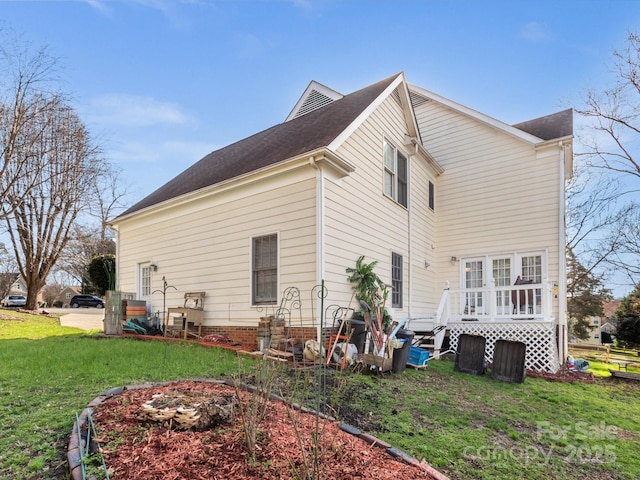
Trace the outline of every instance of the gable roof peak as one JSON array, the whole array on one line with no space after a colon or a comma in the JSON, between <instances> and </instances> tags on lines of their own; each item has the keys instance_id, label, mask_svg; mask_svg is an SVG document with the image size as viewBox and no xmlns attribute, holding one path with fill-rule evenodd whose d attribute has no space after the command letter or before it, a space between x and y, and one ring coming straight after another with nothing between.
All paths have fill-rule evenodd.
<instances>
[{"instance_id":1,"label":"gable roof peak","mask_svg":"<svg viewBox=\"0 0 640 480\"><path fill-rule=\"evenodd\" d=\"M285 120L285 122L306 114L344 97L342 94L314 80L312 80L309 84L296 104Z\"/></svg>"}]
</instances>

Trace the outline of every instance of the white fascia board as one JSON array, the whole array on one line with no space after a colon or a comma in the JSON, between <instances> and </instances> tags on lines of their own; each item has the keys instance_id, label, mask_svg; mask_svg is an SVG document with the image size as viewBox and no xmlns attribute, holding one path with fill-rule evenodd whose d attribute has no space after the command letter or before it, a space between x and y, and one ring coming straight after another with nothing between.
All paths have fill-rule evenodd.
<instances>
[{"instance_id":1,"label":"white fascia board","mask_svg":"<svg viewBox=\"0 0 640 480\"><path fill-rule=\"evenodd\" d=\"M410 136L417 138L420 143L422 143L420 132L417 124L417 120L415 114L410 98L408 86L406 81L403 81L400 90L400 96L404 112L405 120L408 126L408 132Z\"/></svg>"},{"instance_id":2,"label":"white fascia board","mask_svg":"<svg viewBox=\"0 0 640 480\"><path fill-rule=\"evenodd\" d=\"M336 151L355 131L390 94L396 88L404 81L404 74L400 73L397 77L374 101L370 103L368 107L344 130L329 144L327 148L332 151Z\"/></svg>"},{"instance_id":3,"label":"white fascia board","mask_svg":"<svg viewBox=\"0 0 640 480\"><path fill-rule=\"evenodd\" d=\"M326 178L336 183L356 170L355 166L335 153L327 149L321 149L307 154L306 155L312 164L320 168L323 172Z\"/></svg>"},{"instance_id":4,"label":"white fascia board","mask_svg":"<svg viewBox=\"0 0 640 480\"><path fill-rule=\"evenodd\" d=\"M427 163L431 166L436 173L436 175L441 175L445 171L443 167L435 160L422 144L421 142L417 144L419 154L420 152L425 159Z\"/></svg>"},{"instance_id":5,"label":"white fascia board","mask_svg":"<svg viewBox=\"0 0 640 480\"><path fill-rule=\"evenodd\" d=\"M514 127L475 110L453 101L414 84L409 84L409 89L420 95L430 99L477 120L512 136L535 145L544 141L540 138L525 132Z\"/></svg>"},{"instance_id":6,"label":"white fascia board","mask_svg":"<svg viewBox=\"0 0 640 480\"><path fill-rule=\"evenodd\" d=\"M569 136L561 137L556 139L548 140L540 143L536 145L536 151L540 151L546 148L549 149L564 149L564 175L566 180L572 179L573 173L573 136Z\"/></svg>"}]
</instances>

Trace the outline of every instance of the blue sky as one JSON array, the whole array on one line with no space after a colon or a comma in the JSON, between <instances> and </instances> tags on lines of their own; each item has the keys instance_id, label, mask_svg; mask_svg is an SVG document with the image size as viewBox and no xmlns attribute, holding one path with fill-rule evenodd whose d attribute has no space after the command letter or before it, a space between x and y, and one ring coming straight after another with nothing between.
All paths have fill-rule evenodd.
<instances>
[{"instance_id":1,"label":"blue sky","mask_svg":"<svg viewBox=\"0 0 640 480\"><path fill-rule=\"evenodd\" d=\"M142 198L207 153L283 121L309 82L313 79L346 94L403 70L409 81L506 122L515 123L558 111L579 100L581 91L604 81L613 48L622 48L628 30L640 23L640 1L446 1L270 0L256 1L206 0L54 1L0 1L1 27L15 30L35 45L45 45L60 59L62 88L73 95L78 111L104 147L106 156L121 166L132 189L130 204Z\"/></svg>"}]
</instances>

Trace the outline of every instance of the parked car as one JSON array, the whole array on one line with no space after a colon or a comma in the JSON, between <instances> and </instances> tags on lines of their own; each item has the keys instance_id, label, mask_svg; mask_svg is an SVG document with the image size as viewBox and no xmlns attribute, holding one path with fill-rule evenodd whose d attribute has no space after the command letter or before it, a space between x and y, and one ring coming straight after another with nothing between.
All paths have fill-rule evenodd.
<instances>
[{"instance_id":1,"label":"parked car","mask_svg":"<svg viewBox=\"0 0 640 480\"><path fill-rule=\"evenodd\" d=\"M89 307L104 308L104 301L102 298L92 295L76 295L71 298L70 305L72 308L85 307Z\"/></svg>"},{"instance_id":2,"label":"parked car","mask_svg":"<svg viewBox=\"0 0 640 480\"><path fill-rule=\"evenodd\" d=\"M4 300L3 302L3 306L8 307L22 307L26 306L26 297L22 295L8 295Z\"/></svg>"}]
</instances>

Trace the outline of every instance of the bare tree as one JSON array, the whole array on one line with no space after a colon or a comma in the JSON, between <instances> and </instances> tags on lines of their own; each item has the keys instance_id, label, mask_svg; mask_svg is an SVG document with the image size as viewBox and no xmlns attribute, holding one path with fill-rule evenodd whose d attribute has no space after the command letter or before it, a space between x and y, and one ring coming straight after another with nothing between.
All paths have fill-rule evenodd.
<instances>
[{"instance_id":1,"label":"bare tree","mask_svg":"<svg viewBox=\"0 0 640 480\"><path fill-rule=\"evenodd\" d=\"M115 242L104 234L104 229L98 228L92 228L79 224L75 224L70 232L68 242L60 256L57 264L56 269L63 272L75 280L77 285L84 285L89 282L88 267L94 257L98 255L109 254L115 254Z\"/></svg>"},{"instance_id":2,"label":"bare tree","mask_svg":"<svg viewBox=\"0 0 640 480\"><path fill-rule=\"evenodd\" d=\"M5 220L20 272L27 285L27 308L35 308L37 294L44 285L47 277L68 241L71 229L80 212L90 204L96 180L101 171L102 163L98 161L98 151L85 127L71 107L64 105L58 105L45 112L46 126L37 142L26 142L23 148L15 150L14 155L31 165L7 191L7 201L15 207L11 215L6 216Z\"/></svg>"},{"instance_id":3,"label":"bare tree","mask_svg":"<svg viewBox=\"0 0 640 480\"><path fill-rule=\"evenodd\" d=\"M611 86L600 91L592 89L586 92L583 107L575 107L576 113L586 119L587 123L577 136L583 150L575 156L591 173L599 171L603 174L596 183L587 176L578 176L582 182L569 196L569 215L568 230L571 235L567 243L589 271L606 266L612 271L625 272L629 279L629 285L636 285L640 272L640 237L637 226L639 205L636 199L640 190L640 156L637 139L640 134L640 37L635 33L629 33L626 46L623 51L614 51L612 72L615 77Z\"/></svg>"},{"instance_id":4,"label":"bare tree","mask_svg":"<svg viewBox=\"0 0 640 480\"><path fill-rule=\"evenodd\" d=\"M640 36L634 33L629 33L626 47L624 51L614 51L614 61L613 72L615 76L614 85L601 91L591 90L586 91L584 108L577 108L576 112L590 120L588 132L582 139L582 143L585 148L583 155L589 159L592 166L618 173L632 176L640 181L640 165L635 141L640 133Z\"/></svg>"},{"instance_id":5,"label":"bare tree","mask_svg":"<svg viewBox=\"0 0 640 480\"><path fill-rule=\"evenodd\" d=\"M96 200L89 213L99 221L99 238L102 243L114 237L109 227L109 221L114 217L116 213L123 210L126 206L123 201L129 194L128 187L122 183L120 176L120 171L116 169L113 165L106 164L95 185L94 196ZM116 253L102 250L95 253L97 254Z\"/></svg>"},{"instance_id":6,"label":"bare tree","mask_svg":"<svg viewBox=\"0 0 640 480\"><path fill-rule=\"evenodd\" d=\"M46 112L58 107L63 101L61 94L48 92L50 82L54 77L57 62L45 48L33 52L26 43L21 43L14 37L2 35L0 41L0 219L12 213L16 205L7 201L7 195L17 181L21 183L21 188L25 191L36 185L24 183L26 178L33 182L43 180L33 169L41 167L42 162L31 162L30 157L17 152L30 151L32 146L41 141L46 129Z\"/></svg>"}]
</instances>

